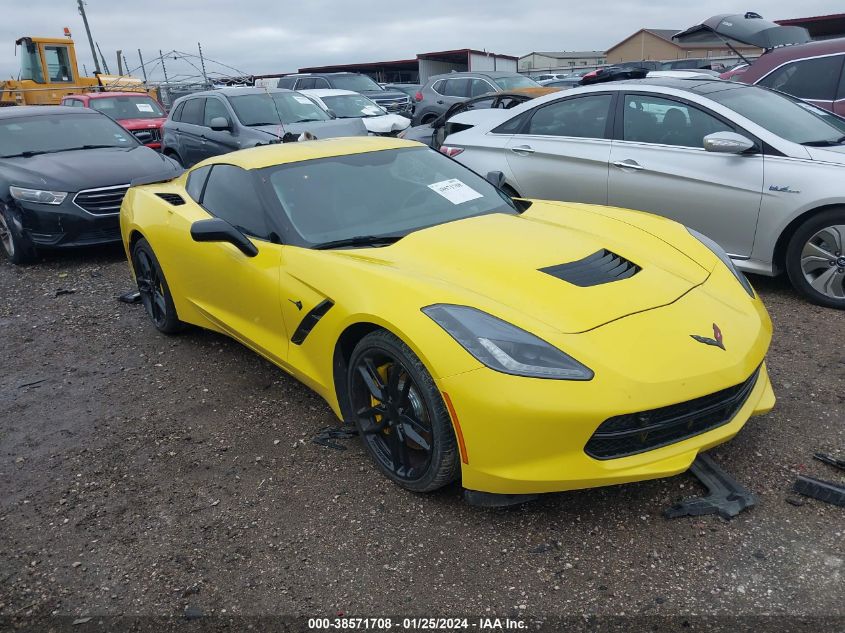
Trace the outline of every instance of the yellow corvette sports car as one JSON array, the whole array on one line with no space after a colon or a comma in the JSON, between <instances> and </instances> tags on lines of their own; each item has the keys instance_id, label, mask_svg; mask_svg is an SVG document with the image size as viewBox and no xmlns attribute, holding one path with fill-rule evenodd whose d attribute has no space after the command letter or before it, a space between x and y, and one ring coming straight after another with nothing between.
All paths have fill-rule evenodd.
<instances>
[{"instance_id":1,"label":"yellow corvette sports car","mask_svg":"<svg viewBox=\"0 0 845 633\"><path fill-rule=\"evenodd\" d=\"M598 206L511 199L496 186L496 173L484 179L449 158L416 143L387 138L365 137L262 146L205 160L175 179L132 186L123 202L120 221L125 248L146 310L156 329L172 335L189 323L223 333L243 343L319 393L341 420L354 424L377 467L397 484L414 491L430 491L459 479L468 491L519 495L591 487L667 476L686 470L699 452L732 438L751 416L768 412L775 402L764 360L771 338L771 322L760 298L717 245L679 224L648 214Z\"/></svg>"}]
</instances>

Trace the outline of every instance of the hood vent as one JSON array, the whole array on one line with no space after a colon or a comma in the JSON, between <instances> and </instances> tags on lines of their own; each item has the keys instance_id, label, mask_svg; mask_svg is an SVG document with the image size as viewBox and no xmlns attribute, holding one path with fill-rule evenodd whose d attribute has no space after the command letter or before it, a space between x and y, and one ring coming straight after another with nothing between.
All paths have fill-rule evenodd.
<instances>
[{"instance_id":1,"label":"hood vent","mask_svg":"<svg viewBox=\"0 0 845 633\"><path fill-rule=\"evenodd\" d=\"M174 193L156 193L156 195L170 204L174 206L179 206L185 204L185 200L179 195Z\"/></svg>"},{"instance_id":2,"label":"hood vent","mask_svg":"<svg viewBox=\"0 0 845 633\"><path fill-rule=\"evenodd\" d=\"M580 260L564 264L543 268L540 271L580 287L587 287L599 285L631 277L641 270L639 266L608 250L603 249Z\"/></svg>"}]
</instances>

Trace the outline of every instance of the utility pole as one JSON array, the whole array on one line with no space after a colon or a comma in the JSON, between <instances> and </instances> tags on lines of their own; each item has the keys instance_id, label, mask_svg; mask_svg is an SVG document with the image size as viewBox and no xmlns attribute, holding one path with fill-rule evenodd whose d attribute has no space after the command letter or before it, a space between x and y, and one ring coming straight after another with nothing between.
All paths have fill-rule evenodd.
<instances>
[{"instance_id":1,"label":"utility pole","mask_svg":"<svg viewBox=\"0 0 845 633\"><path fill-rule=\"evenodd\" d=\"M168 84L169 82L164 61L164 59L161 49L160 52L160 60L165 81L165 84Z\"/></svg>"},{"instance_id":2,"label":"utility pole","mask_svg":"<svg viewBox=\"0 0 845 633\"><path fill-rule=\"evenodd\" d=\"M89 42L95 66L95 74L99 74L101 71L96 52L94 43L86 15L83 0L77 0L78 6L78 10L82 18Z\"/></svg>"},{"instance_id":3,"label":"utility pole","mask_svg":"<svg viewBox=\"0 0 845 633\"><path fill-rule=\"evenodd\" d=\"M142 56L141 49L138 49L139 61L140 59L142 73L144 78L144 83L146 84L148 80L147 77L145 66L145 64Z\"/></svg>"},{"instance_id":4,"label":"utility pole","mask_svg":"<svg viewBox=\"0 0 845 633\"><path fill-rule=\"evenodd\" d=\"M201 45L198 41L198 48L201 65L202 72L204 81L204 87L208 88L208 81Z\"/></svg>"},{"instance_id":5,"label":"utility pole","mask_svg":"<svg viewBox=\"0 0 845 633\"><path fill-rule=\"evenodd\" d=\"M118 75L122 76L124 75L122 58L122 50L118 49L116 52L117 63Z\"/></svg>"},{"instance_id":6,"label":"utility pole","mask_svg":"<svg viewBox=\"0 0 845 633\"><path fill-rule=\"evenodd\" d=\"M103 67L106 74L110 74L110 71L106 62L104 55L103 55L98 43L96 45L97 51L99 51Z\"/></svg>"},{"instance_id":7,"label":"utility pole","mask_svg":"<svg viewBox=\"0 0 845 633\"><path fill-rule=\"evenodd\" d=\"M128 75L130 71L125 55L122 55L123 60L123 64L126 74Z\"/></svg>"}]
</instances>

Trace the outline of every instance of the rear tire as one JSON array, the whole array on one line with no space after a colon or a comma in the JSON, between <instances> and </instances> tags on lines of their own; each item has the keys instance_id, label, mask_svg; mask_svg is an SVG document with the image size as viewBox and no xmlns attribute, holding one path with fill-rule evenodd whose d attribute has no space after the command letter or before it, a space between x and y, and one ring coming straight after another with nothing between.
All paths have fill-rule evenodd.
<instances>
[{"instance_id":1,"label":"rear tire","mask_svg":"<svg viewBox=\"0 0 845 633\"><path fill-rule=\"evenodd\" d=\"M29 238L23 231L20 214L15 210L2 207L0 211L0 245L11 263L18 265L34 262L37 258L37 251Z\"/></svg>"},{"instance_id":2,"label":"rear tire","mask_svg":"<svg viewBox=\"0 0 845 633\"><path fill-rule=\"evenodd\" d=\"M132 251L132 262L142 303L151 321L158 331L170 335L178 333L185 329L185 324L179 320L171 294L162 270L152 249L146 239L141 238L134 245Z\"/></svg>"},{"instance_id":3,"label":"rear tire","mask_svg":"<svg viewBox=\"0 0 845 633\"><path fill-rule=\"evenodd\" d=\"M415 492L429 492L450 484L460 476L460 463L456 440L450 417L442 397L428 371L412 350L396 336L384 330L377 330L362 338L352 352L347 377L348 409L351 413L365 448L381 472L396 484Z\"/></svg>"},{"instance_id":4,"label":"rear tire","mask_svg":"<svg viewBox=\"0 0 845 633\"><path fill-rule=\"evenodd\" d=\"M787 248L785 265L788 276L795 289L807 299L815 304L838 309L845 309L845 207L836 207L816 214L800 225L790 240Z\"/></svg>"}]
</instances>

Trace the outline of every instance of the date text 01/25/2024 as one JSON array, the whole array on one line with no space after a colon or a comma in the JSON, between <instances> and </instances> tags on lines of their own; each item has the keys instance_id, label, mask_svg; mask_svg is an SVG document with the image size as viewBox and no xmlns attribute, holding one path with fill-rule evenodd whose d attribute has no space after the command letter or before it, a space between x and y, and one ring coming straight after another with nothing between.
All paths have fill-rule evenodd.
<instances>
[{"instance_id":1,"label":"date text 01/25/2024","mask_svg":"<svg viewBox=\"0 0 845 633\"><path fill-rule=\"evenodd\" d=\"M447 631L467 630L490 631L517 630L523 630L527 628L527 623L521 620L509 618L484 617L475 619L465 618L433 618L420 617L395 619L391 618L338 617L334 618L308 618L308 630L362 630L379 631L402 630Z\"/></svg>"}]
</instances>

